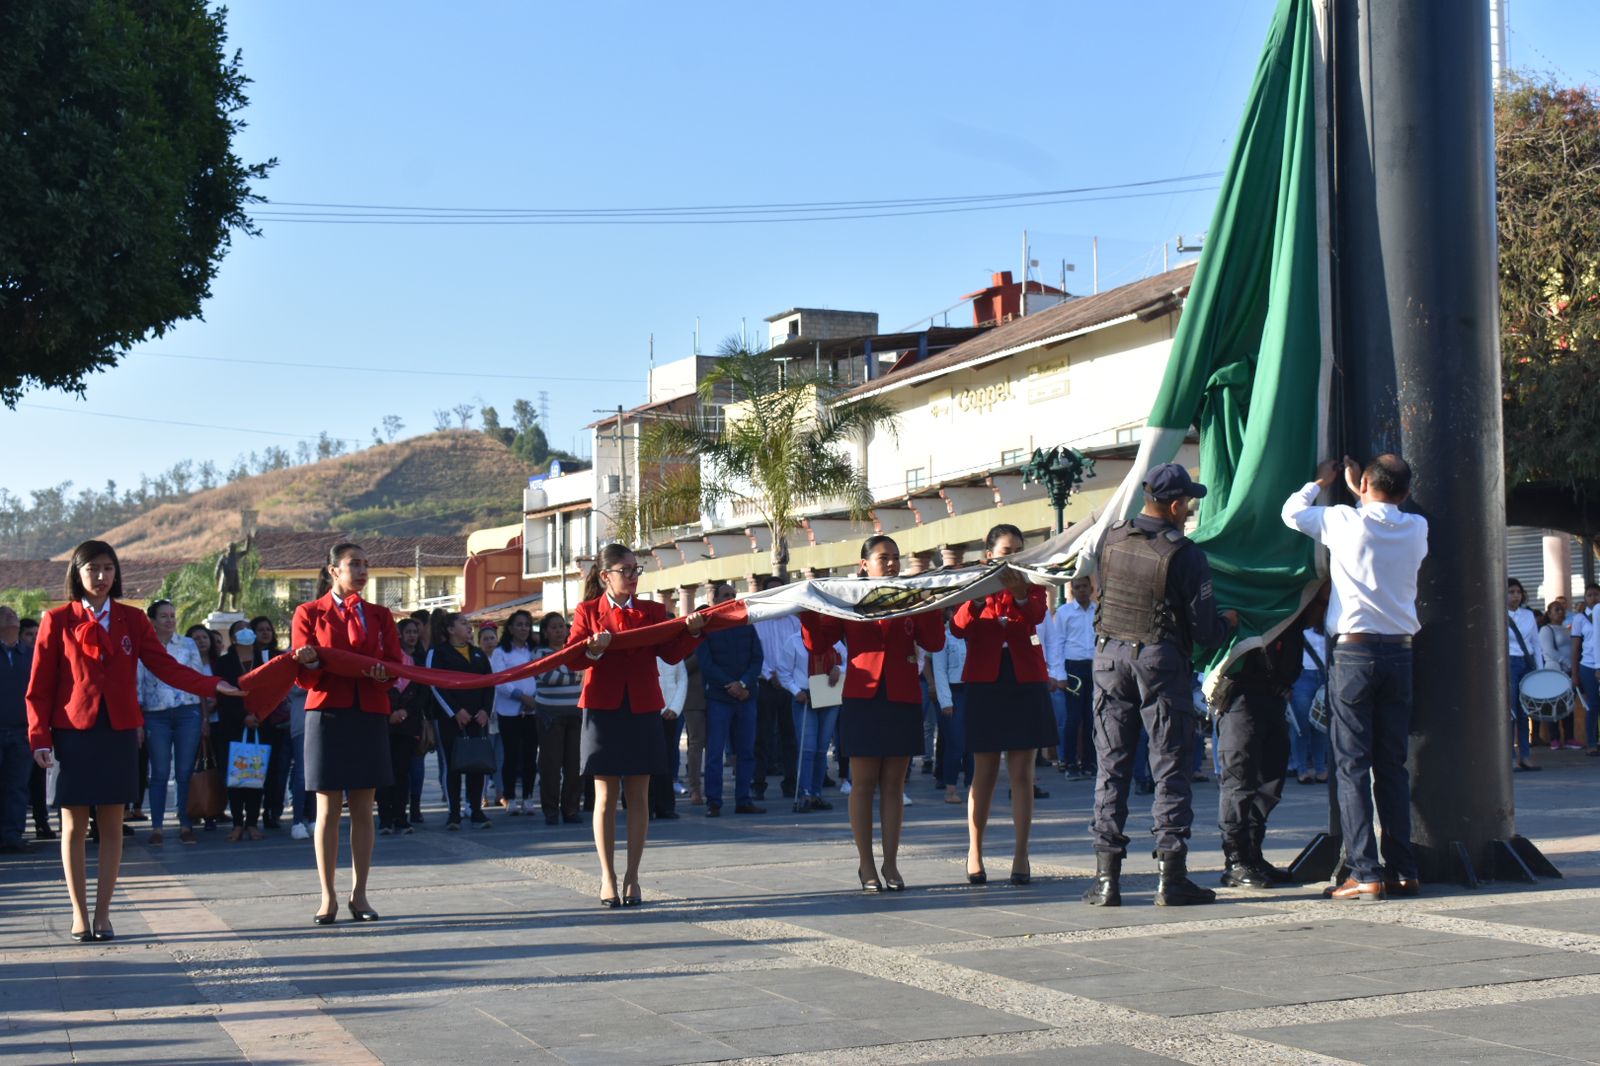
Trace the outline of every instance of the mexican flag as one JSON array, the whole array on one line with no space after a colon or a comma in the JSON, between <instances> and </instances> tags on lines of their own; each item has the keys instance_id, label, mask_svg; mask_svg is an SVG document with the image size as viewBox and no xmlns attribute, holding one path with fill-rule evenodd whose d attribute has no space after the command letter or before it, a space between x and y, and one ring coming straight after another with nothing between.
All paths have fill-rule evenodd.
<instances>
[{"instance_id":1,"label":"mexican flag","mask_svg":"<svg viewBox=\"0 0 1600 1066\"><path fill-rule=\"evenodd\" d=\"M1143 506L1142 483L1151 467L1175 459L1191 425L1200 436L1199 479L1209 487L1192 537L1208 554L1220 605L1240 612L1240 628L1233 645L1195 665L1213 674L1246 650L1274 637L1301 612L1320 578L1314 543L1284 526L1279 516L1284 500L1313 476L1318 459L1327 458L1331 349L1326 247L1325 117L1322 7L1318 0L1281 0L1274 16L1159 393L1155 398L1134 466L1095 525L1075 539L1081 566L1091 567L1101 537L1112 522L1135 514Z\"/></svg>"}]
</instances>

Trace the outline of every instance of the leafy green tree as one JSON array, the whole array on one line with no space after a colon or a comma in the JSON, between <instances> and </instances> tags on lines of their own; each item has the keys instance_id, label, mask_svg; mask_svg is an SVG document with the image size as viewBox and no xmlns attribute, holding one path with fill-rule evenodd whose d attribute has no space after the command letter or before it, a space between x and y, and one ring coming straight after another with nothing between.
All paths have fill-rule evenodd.
<instances>
[{"instance_id":1,"label":"leafy green tree","mask_svg":"<svg viewBox=\"0 0 1600 1066\"><path fill-rule=\"evenodd\" d=\"M1503 406L1509 520L1514 523L1569 530L1592 542L1600 515L1600 347L1600 96L1587 88L1564 88L1549 80L1514 79L1495 101ZM1586 553L1585 568L1592 573L1592 554Z\"/></svg>"},{"instance_id":2,"label":"leafy green tree","mask_svg":"<svg viewBox=\"0 0 1600 1066\"><path fill-rule=\"evenodd\" d=\"M246 165L232 152L231 141L244 124L237 114L247 103L239 53L226 54L225 9L210 10L205 0L12 0L0 5L0 259L0 400L13 407L29 386L83 391L86 375L114 366L137 340L163 335L174 323L198 316L234 230L256 235L245 205L259 201L250 184L264 179L276 160Z\"/></svg>"},{"instance_id":3,"label":"leafy green tree","mask_svg":"<svg viewBox=\"0 0 1600 1066\"><path fill-rule=\"evenodd\" d=\"M48 591L36 589L25 589L11 588L0 591L0 605L8 606L15 610L19 618L38 618L53 602L51 595Z\"/></svg>"},{"instance_id":4,"label":"leafy green tree","mask_svg":"<svg viewBox=\"0 0 1600 1066\"><path fill-rule=\"evenodd\" d=\"M785 374L776 362L750 351L736 338L731 338L716 369L701 383L700 392L704 413L695 417L669 418L650 424L641 440L641 457L671 466L638 495L636 515L626 516L643 532L672 523L673 518L713 511L726 502L745 504L759 514L772 535L771 563L773 574L784 574L788 561L787 539L806 507L826 501L840 501L854 518L865 518L875 501L846 449L879 430L895 432L895 410L875 397L835 403L842 389L816 376ZM728 404L721 412L705 408L719 402Z\"/></svg>"}]
</instances>

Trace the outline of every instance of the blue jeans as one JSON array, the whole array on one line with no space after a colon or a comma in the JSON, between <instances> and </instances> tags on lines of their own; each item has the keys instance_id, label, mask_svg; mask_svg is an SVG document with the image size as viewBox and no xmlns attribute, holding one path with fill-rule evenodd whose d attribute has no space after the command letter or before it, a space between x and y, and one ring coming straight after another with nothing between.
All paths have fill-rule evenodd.
<instances>
[{"instance_id":1,"label":"blue jeans","mask_svg":"<svg viewBox=\"0 0 1600 1066\"><path fill-rule=\"evenodd\" d=\"M755 766L756 701L754 697L738 702L707 698L707 731L703 780L707 808L721 808L723 800L723 757L731 738L736 759L735 803L741 805L750 803Z\"/></svg>"},{"instance_id":2,"label":"blue jeans","mask_svg":"<svg viewBox=\"0 0 1600 1066\"><path fill-rule=\"evenodd\" d=\"M1311 706L1317 692L1325 683L1323 671L1316 669L1307 669L1301 674L1291 693L1290 704L1295 726L1290 732L1291 751L1290 768L1298 774L1312 774L1321 775L1327 773L1327 736L1311 724L1310 715Z\"/></svg>"},{"instance_id":3,"label":"blue jeans","mask_svg":"<svg viewBox=\"0 0 1600 1066\"><path fill-rule=\"evenodd\" d=\"M797 795L819 799L826 770L826 754L835 729L839 710L837 705L819 710L797 700L794 704L795 733L799 750L799 771L797 781Z\"/></svg>"},{"instance_id":4,"label":"blue jeans","mask_svg":"<svg viewBox=\"0 0 1600 1066\"><path fill-rule=\"evenodd\" d=\"M936 749L935 745L940 714L935 692L924 678L921 682L923 717L924 751L923 756L925 761L931 761Z\"/></svg>"},{"instance_id":5,"label":"blue jeans","mask_svg":"<svg viewBox=\"0 0 1600 1066\"><path fill-rule=\"evenodd\" d=\"M957 786L963 772L966 776L966 783L970 787L973 774L972 756L965 750L965 689L963 684L951 684L952 713L949 717L940 713L939 728L943 735L943 760L941 766L941 780L947 788Z\"/></svg>"},{"instance_id":6,"label":"blue jeans","mask_svg":"<svg viewBox=\"0 0 1600 1066\"><path fill-rule=\"evenodd\" d=\"M1077 692L1051 690L1051 698L1059 738L1058 759L1065 767L1092 770L1095 765L1093 745L1092 704L1093 699L1092 660L1066 660L1067 676L1080 682Z\"/></svg>"},{"instance_id":7,"label":"blue jeans","mask_svg":"<svg viewBox=\"0 0 1600 1066\"><path fill-rule=\"evenodd\" d=\"M23 840L29 806L30 779L34 764L25 725L0 727L0 844L20 844Z\"/></svg>"},{"instance_id":8,"label":"blue jeans","mask_svg":"<svg viewBox=\"0 0 1600 1066\"><path fill-rule=\"evenodd\" d=\"M1385 870L1394 878L1416 877L1417 865L1411 846L1411 797L1406 759L1412 708L1412 650L1408 647L1392 644L1337 644L1332 653L1331 666L1329 742L1335 764L1336 794L1346 852L1353 876L1360 882L1383 881ZM1384 833L1380 852L1373 825L1374 801Z\"/></svg>"},{"instance_id":9,"label":"blue jeans","mask_svg":"<svg viewBox=\"0 0 1600 1066\"><path fill-rule=\"evenodd\" d=\"M1511 655L1509 659L1509 692L1515 756L1525 762L1530 753L1530 726L1529 719L1520 701L1519 692L1520 682L1533 667L1527 656Z\"/></svg>"},{"instance_id":10,"label":"blue jeans","mask_svg":"<svg viewBox=\"0 0 1600 1066\"><path fill-rule=\"evenodd\" d=\"M1600 672L1591 667L1579 666L1580 685L1587 708L1585 715L1585 730L1587 746L1592 749L1600 745Z\"/></svg>"},{"instance_id":11,"label":"blue jeans","mask_svg":"<svg viewBox=\"0 0 1600 1066\"><path fill-rule=\"evenodd\" d=\"M421 755L414 755L411 760L408 777L411 804L420 810L423 790L423 780L426 771L425 756Z\"/></svg>"},{"instance_id":12,"label":"blue jeans","mask_svg":"<svg viewBox=\"0 0 1600 1066\"><path fill-rule=\"evenodd\" d=\"M187 704L163 710L145 712L146 745L150 767L149 800L152 830L163 829L168 793L168 784L175 768L177 772L176 807L177 820L182 828L192 828L193 824L187 810L190 775L195 763L201 732L201 711L198 704Z\"/></svg>"}]
</instances>

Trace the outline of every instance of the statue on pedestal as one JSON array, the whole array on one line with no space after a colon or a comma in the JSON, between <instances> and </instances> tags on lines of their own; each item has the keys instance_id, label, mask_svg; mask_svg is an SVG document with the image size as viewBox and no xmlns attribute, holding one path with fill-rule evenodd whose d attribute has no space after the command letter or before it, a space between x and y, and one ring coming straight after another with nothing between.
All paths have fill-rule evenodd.
<instances>
[{"instance_id":1,"label":"statue on pedestal","mask_svg":"<svg viewBox=\"0 0 1600 1066\"><path fill-rule=\"evenodd\" d=\"M240 610L241 588L239 572L239 560L253 548L253 533L247 535L242 551L237 542L230 542L226 551L220 554L215 569L218 598L216 612L224 612L224 603L231 599L232 603L230 610L236 612Z\"/></svg>"}]
</instances>

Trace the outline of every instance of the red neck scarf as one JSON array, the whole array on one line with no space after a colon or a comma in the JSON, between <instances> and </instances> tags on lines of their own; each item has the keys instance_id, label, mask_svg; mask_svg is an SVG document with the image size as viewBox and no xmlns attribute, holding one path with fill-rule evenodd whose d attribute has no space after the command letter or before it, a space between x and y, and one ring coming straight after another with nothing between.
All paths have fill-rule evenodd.
<instances>
[{"instance_id":1,"label":"red neck scarf","mask_svg":"<svg viewBox=\"0 0 1600 1066\"><path fill-rule=\"evenodd\" d=\"M106 630L102 628L97 615L80 601L79 605L86 620L73 627L73 635L85 657L91 660L102 660L107 644ZM108 598L102 609L106 612L108 623L111 602Z\"/></svg>"}]
</instances>

